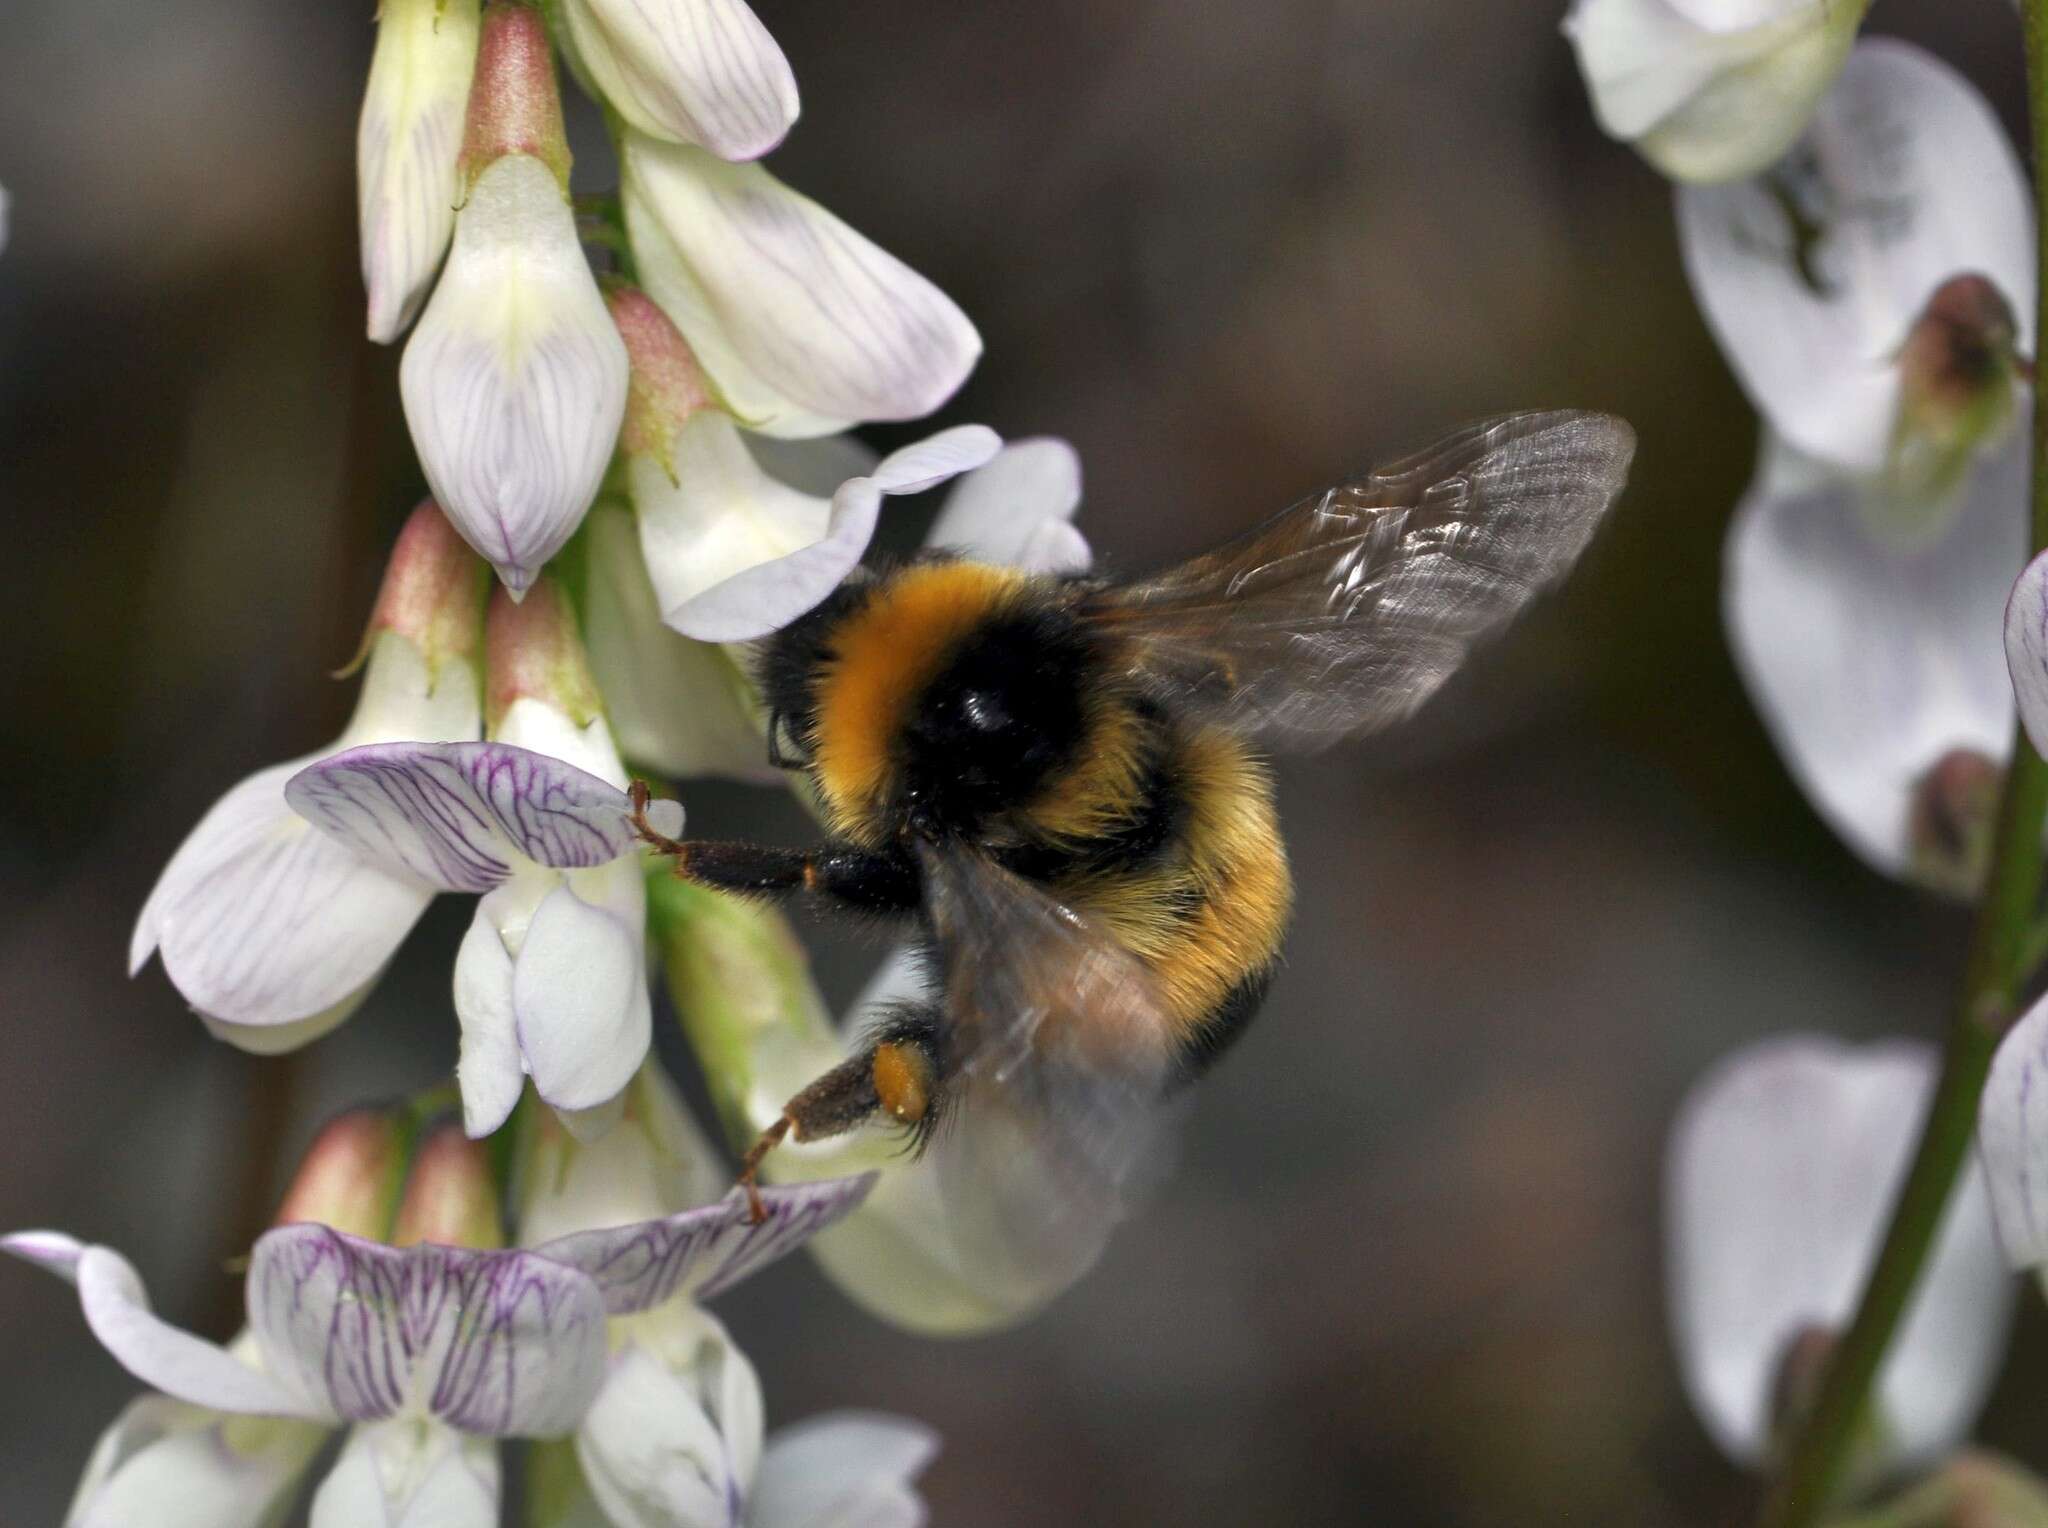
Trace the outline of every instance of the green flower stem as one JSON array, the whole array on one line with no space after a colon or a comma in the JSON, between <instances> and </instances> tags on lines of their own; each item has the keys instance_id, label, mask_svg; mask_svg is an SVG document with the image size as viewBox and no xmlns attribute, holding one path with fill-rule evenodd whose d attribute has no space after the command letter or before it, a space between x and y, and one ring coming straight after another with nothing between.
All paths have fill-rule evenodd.
<instances>
[{"instance_id":1,"label":"green flower stem","mask_svg":"<svg viewBox=\"0 0 2048 1528\"><path fill-rule=\"evenodd\" d=\"M1995 1048L2016 1015L2017 997L2039 947L2032 934L2043 869L2043 823L2048 811L2048 767L2017 727L1996 827L1994 855L1971 944L1961 993L1945 1046L1941 1074L1910 1170L1856 1314L1828 1370L1816 1403L1795 1433L1759 1518L1762 1528L1808 1528L1821 1517L1840 1485L1858 1421L1866 1412L1875 1375L1928 1259L1948 1199L1972 1147L1980 1094ZM2023 0L2037 219L2048 209L2048 0ZM2048 546L2048 407L2034 408L2030 545L2036 552ZM2048 304L2048 227L2037 235L2041 298ZM2048 328L2046 307L2037 310L2036 336Z\"/></svg>"}]
</instances>

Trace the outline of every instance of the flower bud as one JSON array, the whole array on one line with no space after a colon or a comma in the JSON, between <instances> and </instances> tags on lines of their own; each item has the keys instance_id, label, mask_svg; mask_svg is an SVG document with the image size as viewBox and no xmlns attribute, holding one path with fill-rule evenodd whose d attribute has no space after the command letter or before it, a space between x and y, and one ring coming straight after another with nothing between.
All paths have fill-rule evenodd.
<instances>
[{"instance_id":1,"label":"flower bud","mask_svg":"<svg viewBox=\"0 0 2048 1528\"><path fill-rule=\"evenodd\" d=\"M362 268L369 301L368 335L379 343L394 341L416 314L445 252L454 228L460 139L478 46L479 0L382 0L378 10L378 34L358 130L359 203Z\"/></svg>"},{"instance_id":2,"label":"flower bud","mask_svg":"<svg viewBox=\"0 0 2048 1528\"><path fill-rule=\"evenodd\" d=\"M468 1139L460 1125L450 1121L432 1127L414 1158L391 1237L392 1246L407 1246L422 1242L485 1249L504 1245L497 1193L485 1144Z\"/></svg>"},{"instance_id":3,"label":"flower bud","mask_svg":"<svg viewBox=\"0 0 2048 1528\"><path fill-rule=\"evenodd\" d=\"M324 1126L306 1152L272 1223L315 1222L365 1239L381 1240L389 1229L397 1204L404 1166L404 1140L398 1121L384 1110L356 1108L338 1116Z\"/></svg>"},{"instance_id":4,"label":"flower bud","mask_svg":"<svg viewBox=\"0 0 2048 1528\"><path fill-rule=\"evenodd\" d=\"M507 155L527 155L547 165L566 196L569 183L570 160L556 74L544 19L537 7L522 0L493 0L483 18L473 84L469 92L460 167L464 188L473 189L486 168Z\"/></svg>"},{"instance_id":5,"label":"flower bud","mask_svg":"<svg viewBox=\"0 0 2048 1528\"><path fill-rule=\"evenodd\" d=\"M581 1140L551 1111L534 1114L532 1148L524 1163L518 1230L521 1244L531 1246L577 1232L662 1218L718 1200L730 1184L730 1173L702 1133L657 1059L644 1061L622 1097L618 1123L598 1140Z\"/></svg>"},{"instance_id":6,"label":"flower bud","mask_svg":"<svg viewBox=\"0 0 2048 1528\"><path fill-rule=\"evenodd\" d=\"M754 159L777 146L797 117L798 95L792 71L779 46L743 0L691 0L686 4L644 4L631 0L565 0L559 10L571 55L595 92L634 128L658 138L699 145L725 159Z\"/></svg>"},{"instance_id":7,"label":"flower bud","mask_svg":"<svg viewBox=\"0 0 2048 1528\"><path fill-rule=\"evenodd\" d=\"M1899 354L1900 386L1885 475L1886 496L1919 523L1946 518L1927 514L1929 507L1951 501L1978 449L2001 437L2014 418L2019 373L2016 318L2003 292L1985 275L1967 274L1954 277L1938 287L1913 325Z\"/></svg>"},{"instance_id":8,"label":"flower bud","mask_svg":"<svg viewBox=\"0 0 2048 1528\"><path fill-rule=\"evenodd\" d=\"M487 640L486 724L492 736L508 742L502 735L509 712L521 699L539 702L581 729L602 716L602 702L588 666L573 609L557 581L545 577L517 602L503 588L494 593L489 606Z\"/></svg>"},{"instance_id":9,"label":"flower bud","mask_svg":"<svg viewBox=\"0 0 2048 1528\"><path fill-rule=\"evenodd\" d=\"M356 662L362 662L381 633L392 632L408 641L423 657L430 679L437 679L443 664L452 658L474 667L482 634L484 594L489 572L430 498L414 509L394 544Z\"/></svg>"},{"instance_id":10,"label":"flower bud","mask_svg":"<svg viewBox=\"0 0 2048 1528\"><path fill-rule=\"evenodd\" d=\"M676 480L675 443L681 428L699 411L714 405L710 387L687 342L665 312L640 288L615 280L605 285L605 300L629 357L630 377L620 448L630 456L654 458L672 483Z\"/></svg>"},{"instance_id":11,"label":"flower bud","mask_svg":"<svg viewBox=\"0 0 2048 1528\"><path fill-rule=\"evenodd\" d=\"M1915 782L1911 803L1908 836L1911 878L1933 890L1963 900L1974 899L1981 889L1988 869L2004 772L2001 766L1974 750L1957 748L1944 755Z\"/></svg>"}]
</instances>

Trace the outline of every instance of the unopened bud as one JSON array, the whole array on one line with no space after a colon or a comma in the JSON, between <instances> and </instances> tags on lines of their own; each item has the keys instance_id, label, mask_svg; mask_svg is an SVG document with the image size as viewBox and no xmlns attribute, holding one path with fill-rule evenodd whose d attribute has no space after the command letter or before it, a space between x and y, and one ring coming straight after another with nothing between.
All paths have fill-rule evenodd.
<instances>
[{"instance_id":1,"label":"unopened bud","mask_svg":"<svg viewBox=\"0 0 2048 1528\"><path fill-rule=\"evenodd\" d=\"M415 508L395 542L363 641L359 663L381 632L391 631L411 642L424 657L431 677L450 659L474 663L482 636L485 589L490 572L430 498Z\"/></svg>"},{"instance_id":2,"label":"unopened bud","mask_svg":"<svg viewBox=\"0 0 2048 1528\"><path fill-rule=\"evenodd\" d=\"M381 1110L355 1109L338 1116L322 1128L307 1151L278 1210L275 1225L312 1221L369 1240L383 1239L397 1207L404 1164L403 1134L396 1119Z\"/></svg>"},{"instance_id":3,"label":"unopened bud","mask_svg":"<svg viewBox=\"0 0 2048 1528\"><path fill-rule=\"evenodd\" d=\"M1944 755L1915 782L1909 810L1908 837L1909 867L1914 880L1931 889L1962 900L1972 900L1981 890L1991 857L1998 804L2004 778L2004 769L1982 754L1968 749L1955 749Z\"/></svg>"},{"instance_id":4,"label":"unopened bud","mask_svg":"<svg viewBox=\"0 0 2048 1528\"><path fill-rule=\"evenodd\" d=\"M463 186L468 187L496 160L515 153L531 156L547 166L567 195L570 159L555 68L545 22L539 9L525 0L493 0L484 13L473 82L469 95L460 167Z\"/></svg>"},{"instance_id":5,"label":"unopened bud","mask_svg":"<svg viewBox=\"0 0 2048 1528\"><path fill-rule=\"evenodd\" d=\"M390 1240L400 1247L424 1242L475 1248L496 1248L505 1243L496 1190L485 1143L469 1139L458 1123L450 1122L432 1128L415 1156Z\"/></svg>"},{"instance_id":6,"label":"unopened bud","mask_svg":"<svg viewBox=\"0 0 2048 1528\"><path fill-rule=\"evenodd\" d=\"M629 456L646 456L657 462L672 484L676 480L674 446L678 433L692 415L714 403L708 383L691 348L670 318L645 292L628 283L608 282L604 297L627 351L631 370L627 403L620 445Z\"/></svg>"},{"instance_id":7,"label":"unopened bud","mask_svg":"<svg viewBox=\"0 0 2048 1528\"><path fill-rule=\"evenodd\" d=\"M574 610L556 579L543 576L516 602L502 586L492 593L487 622L486 722L493 736L501 736L507 714L519 700L535 700L567 718L578 729L602 715L601 697L589 669Z\"/></svg>"},{"instance_id":8,"label":"unopened bud","mask_svg":"<svg viewBox=\"0 0 2048 1528\"><path fill-rule=\"evenodd\" d=\"M1985 276L1970 273L1951 278L1936 290L1909 333L1899 354L1900 388L1884 487L1899 512L1937 508L1953 495L1978 450L2001 436L2014 415L2019 369L2016 320L2006 296Z\"/></svg>"}]
</instances>

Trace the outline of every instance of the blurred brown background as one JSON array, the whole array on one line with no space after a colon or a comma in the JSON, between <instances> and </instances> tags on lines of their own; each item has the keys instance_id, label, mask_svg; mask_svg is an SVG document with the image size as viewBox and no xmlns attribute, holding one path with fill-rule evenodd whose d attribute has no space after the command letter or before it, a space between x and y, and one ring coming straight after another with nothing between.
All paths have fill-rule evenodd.
<instances>
[{"instance_id":1,"label":"blurred brown background","mask_svg":"<svg viewBox=\"0 0 2048 1528\"><path fill-rule=\"evenodd\" d=\"M1489 410L1566 403L1623 412L1643 438L1633 490L1576 581L1400 740L1287 765L1283 800L1306 902L1267 1015L1204 1091L1180 1176L1084 1286L1021 1331L950 1346L898 1336L857 1313L805 1263L786 1265L722 1305L764 1375L773 1422L851 1403L930 1417L947 1437L927 1484L937 1523L1722 1525L1746 1499L1686 1412L1662 1328L1658 1183L1663 1125L1688 1080L1713 1055L1782 1027L1935 1034L1959 962L1960 915L1862 871L1797 797L1736 685L1717 620L1720 531L1749 467L1754 429L1685 292L1663 182L1594 128L1553 4L1463 0L1045 0L1030 6L899 0L835 7L760 0L804 88L804 118L773 166L952 291L982 327L988 357L945 418L1071 437L1087 462L1086 531L1124 566L1186 553L1361 462ZM353 693L323 677L350 653L389 538L419 489L387 353L365 345L353 236L353 119L371 39L369 0L316 6L229 0L10 0L0 21L0 180L14 195L12 243L0 257L0 585L14 657L0 669L0 987L7 1010L0 1227L55 1224L129 1252L167 1315L225 1333L239 1288L222 1267L263 1223L289 1158L330 1108L423 1084L453 1062L447 970L467 906L437 906L366 1010L295 1060L258 1062L209 1041L156 969L124 979L127 934L152 877L207 803L243 773L331 738ZM54 1523L96 1433L133 1389L48 1279L0 1267L0 1520ZM2020 37L2008 5L1879 0L1870 25L1935 47L2018 121ZM2048 1323L2031 1300L1985 1436L2048 1465L2040 1384ZM693 821L792 837L805 829L787 803L732 787L691 793ZM820 973L844 997L872 955L820 928ZM609 179L587 117L581 177ZM911 505L890 535L908 541L929 509Z\"/></svg>"}]
</instances>

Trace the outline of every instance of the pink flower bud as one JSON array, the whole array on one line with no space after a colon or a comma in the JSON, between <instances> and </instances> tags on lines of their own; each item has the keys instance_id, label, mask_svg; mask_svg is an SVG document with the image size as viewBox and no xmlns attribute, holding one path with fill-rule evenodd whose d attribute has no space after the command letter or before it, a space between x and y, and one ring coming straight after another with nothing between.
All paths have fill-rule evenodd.
<instances>
[{"instance_id":1,"label":"pink flower bud","mask_svg":"<svg viewBox=\"0 0 2048 1528\"><path fill-rule=\"evenodd\" d=\"M396 1120L380 1109L354 1109L334 1118L322 1129L308 1149L277 1212L274 1223L314 1222L367 1239L383 1239L397 1206L404 1161L402 1137Z\"/></svg>"},{"instance_id":2,"label":"pink flower bud","mask_svg":"<svg viewBox=\"0 0 2048 1528\"><path fill-rule=\"evenodd\" d=\"M380 632L391 631L411 642L425 657L431 674L449 659L474 659L482 634L485 586L490 572L430 498L414 509L395 543L364 639L364 654Z\"/></svg>"},{"instance_id":3,"label":"pink flower bud","mask_svg":"<svg viewBox=\"0 0 2048 1528\"><path fill-rule=\"evenodd\" d=\"M690 346L668 316L643 290L622 281L606 285L605 300L628 353L631 374L620 446L627 454L651 456L659 462L672 483L675 479L674 448L678 432L694 413L715 405L709 385Z\"/></svg>"},{"instance_id":4,"label":"pink flower bud","mask_svg":"<svg viewBox=\"0 0 2048 1528\"><path fill-rule=\"evenodd\" d=\"M464 187L472 186L488 165L508 155L526 154L546 164L567 192L571 158L567 142L556 73L544 18L537 7L522 0L493 0L483 16L474 77L469 96L460 168Z\"/></svg>"},{"instance_id":5,"label":"pink flower bud","mask_svg":"<svg viewBox=\"0 0 2048 1528\"><path fill-rule=\"evenodd\" d=\"M459 1123L452 1121L433 1127L415 1156L390 1240L395 1247L425 1243L488 1249L504 1245L502 1222L486 1144L468 1139Z\"/></svg>"},{"instance_id":6,"label":"pink flower bud","mask_svg":"<svg viewBox=\"0 0 2048 1528\"><path fill-rule=\"evenodd\" d=\"M1980 447L2001 437L2014 415L2019 367L2016 318L2006 296L1988 277L1975 273L1954 276L1937 288L1913 325L1899 354L1900 386L1887 467L1888 486L1893 498L1937 504L1953 493Z\"/></svg>"},{"instance_id":7,"label":"pink flower bud","mask_svg":"<svg viewBox=\"0 0 2048 1528\"><path fill-rule=\"evenodd\" d=\"M536 699L582 728L602 713L601 697L590 673L574 610L557 581L544 576L517 602L502 586L492 593L487 620L486 722L494 735L515 701Z\"/></svg>"}]
</instances>

